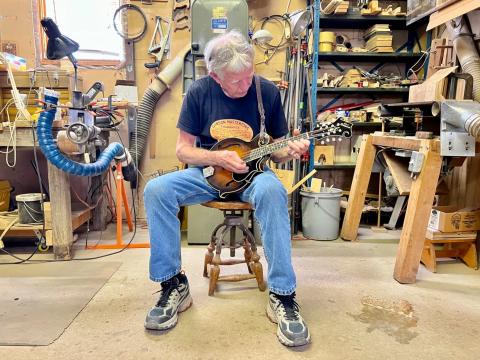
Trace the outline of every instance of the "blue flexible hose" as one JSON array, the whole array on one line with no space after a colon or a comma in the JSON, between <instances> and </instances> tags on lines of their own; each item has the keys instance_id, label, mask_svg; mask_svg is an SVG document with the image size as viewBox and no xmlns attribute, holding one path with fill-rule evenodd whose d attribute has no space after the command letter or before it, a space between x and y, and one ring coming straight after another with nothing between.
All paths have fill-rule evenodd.
<instances>
[{"instance_id":1,"label":"blue flexible hose","mask_svg":"<svg viewBox=\"0 0 480 360\"><path fill-rule=\"evenodd\" d=\"M55 117L56 108L54 107L49 110L43 111L40 115L37 124L37 136L41 150L49 161L58 168L70 174L82 176L94 176L99 175L106 171L113 159L117 156L124 154L124 147L118 143L112 143L101 153L96 162L86 164L73 161L61 153L52 135L52 124ZM56 105L59 99L55 96L45 95L45 102Z\"/></svg>"}]
</instances>

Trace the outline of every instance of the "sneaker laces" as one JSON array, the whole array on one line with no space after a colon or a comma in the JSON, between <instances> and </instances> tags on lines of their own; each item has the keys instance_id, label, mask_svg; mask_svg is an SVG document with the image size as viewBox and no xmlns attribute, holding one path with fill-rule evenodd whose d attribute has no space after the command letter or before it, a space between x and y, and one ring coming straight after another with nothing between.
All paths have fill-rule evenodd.
<instances>
[{"instance_id":1,"label":"sneaker laces","mask_svg":"<svg viewBox=\"0 0 480 360\"><path fill-rule=\"evenodd\" d=\"M157 292L161 292L161 295L156 305L158 307L165 307L167 304L169 300L171 294L173 290L175 290L179 283L178 278L174 277L170 279L161 283L161 285L162 289Z\"/></svg>"},{"instance_id":2,"label":"sneaker laces","mask_svg":"<svg viewBox=\"0 0 480 360\"><path fill-rule=\"evenodd\" d=\"M295 299L295 292L289 295L280 295L273 293L274 296L279 300L283 307L285 312L285 318L290 321L295 321L299 319L299 310L300 308L298 304Z\"/></svg>"}]
</instances>

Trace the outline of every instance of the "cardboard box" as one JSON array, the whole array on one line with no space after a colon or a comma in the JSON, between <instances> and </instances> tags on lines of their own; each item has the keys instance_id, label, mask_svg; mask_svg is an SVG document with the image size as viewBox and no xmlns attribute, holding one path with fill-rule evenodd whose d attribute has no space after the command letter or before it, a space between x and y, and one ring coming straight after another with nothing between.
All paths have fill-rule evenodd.
<instances>
[{"instance_id":1,"label":"cardboard box","mask_svg":"<svg viewBox=\"0 0 480 360\"><path fill-rule=\"evenodd\" d=\"M448 232L469 231L480 230L480 209L468 208L459 209L459 208L452 206L439 206L437 207L433 207L430 215L428 227L434 230L437 230L443 232Z\"/></svg>"}]
</instances>

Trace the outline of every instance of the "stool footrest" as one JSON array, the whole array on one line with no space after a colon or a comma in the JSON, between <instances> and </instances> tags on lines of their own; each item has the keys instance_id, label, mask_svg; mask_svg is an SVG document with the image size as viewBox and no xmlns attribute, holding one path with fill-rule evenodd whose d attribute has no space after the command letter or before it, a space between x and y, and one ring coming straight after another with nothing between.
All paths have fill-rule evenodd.
<instances>
[{"instance_id":1,"label":"stool footrest","mask_svg":"<svg viewBox=\"0 0 480 360\"><path fill-rule=\"evenodd\" d=\"M246 260L238 259L228 259L226 260L221 260L221 262L217 264L216 263L215 261L212 261L212 265L235 265L239 264L246 263Z\"/></svg>"},{"instance_id":2,"label":"stool footrest","mask_svg":"<svg viewBox=\"0 0 480 360\"><path fill-rule=\"evenodd\" d=\"M219 276L218 280L216 281L222 281L235 282L252 279L254 279L257 277L253 274L237 274L235 275L229 275Z\"/></svg>"}]
</instances>

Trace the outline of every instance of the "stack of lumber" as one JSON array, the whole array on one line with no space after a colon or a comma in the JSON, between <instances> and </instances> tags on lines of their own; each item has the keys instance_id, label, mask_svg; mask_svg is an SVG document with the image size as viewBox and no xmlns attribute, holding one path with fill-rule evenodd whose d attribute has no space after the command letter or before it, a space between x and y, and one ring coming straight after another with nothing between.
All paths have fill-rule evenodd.
<instances>
[{"instance_id":1,"label":"stack of lumber","mask_svg":"<svg viewBox=\"0 0 480 360\"><path fill-rule=\"evenodd\" d=\"M367 29L364 35L364 38L366 42L366 47L368 51L377 52L393 52L392 44L393 36L390 29L388 24L376 24L371 27Z\"/></svg>"},{"instance_id":2,"label":"stack of lumber","mask_svg":"<svg viewBox=\"0 0 480 360\"><path fill-rule=\"evenodd\" d=\"M342 1L335 9L334 14L336 15L341 14L345 14L348 12L349 4L350 4L349 1Z\"/></svg>"}]
</instances>

